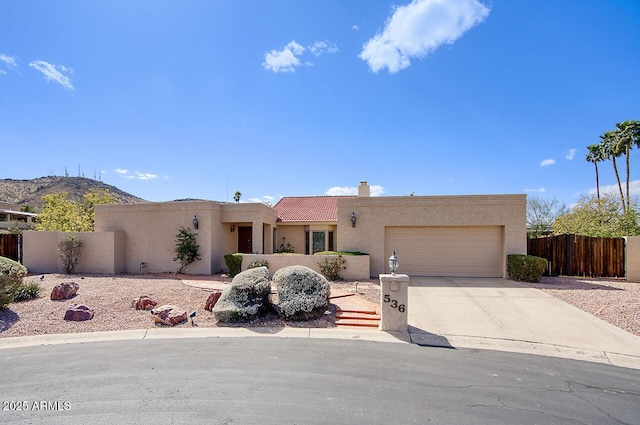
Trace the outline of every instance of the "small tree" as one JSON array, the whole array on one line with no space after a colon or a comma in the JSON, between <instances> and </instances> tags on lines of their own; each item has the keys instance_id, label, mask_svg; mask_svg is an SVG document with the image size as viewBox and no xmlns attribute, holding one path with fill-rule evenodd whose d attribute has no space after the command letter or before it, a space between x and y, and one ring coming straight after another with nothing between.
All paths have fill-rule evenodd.
<instances>
[{"instance_id":1,"label":"small tree","mask_svg":"<svg viewBox=\"0 0 640 425\"><path fill-rule=\"evenodd\" d=\"M199 247L196 240L196 234L189 229L182 226L180 226L176 241L175 254L174 261L179 261L181 266L177 273L182 273L186 268L189 265L195 261L200 259L198 251Z\"/></svg>"},{"instance_id":2,"label":"small tree","mask_svg":"<svg viewBox=\"0 0 640 425\"><path fill-rule=\"evenodd\" d=\"M234 195L234 199L236 203L239 203L242 195L240 191L236 191Z\"/></svg>"},{"instance_id":3,"label":"small tree","mask_svg":"<svg viewBox=\"0 0 640 425\"><path fill-rule=\"evenodd\" d=\"M73 274L78 263L81 252L82 246L82 241L78 238L69 234L65 240L61 241L58 245L58 252L61 259L63 263L65 270L66 274Z\"/></svg>"},{"instance_id":4,"label":"small tree","mask_svg":"<svg viewBox=\"0 0 640 425\"><path fill-rule=\"evenodd\" d=\"M555 220L560 216L569 212L567 208L564 204L560 204L556 199L548 200L534 196L527 196L526 217L527 233L530 238L536 238L546 234L552 233L552 227Z\"/></svg>"}]
</instances>

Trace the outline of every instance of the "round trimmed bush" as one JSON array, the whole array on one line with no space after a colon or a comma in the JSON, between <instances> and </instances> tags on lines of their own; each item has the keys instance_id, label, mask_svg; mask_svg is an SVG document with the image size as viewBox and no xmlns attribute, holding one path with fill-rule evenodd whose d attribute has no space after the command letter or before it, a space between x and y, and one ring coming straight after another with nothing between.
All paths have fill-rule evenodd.
<instances>
[{"instance_id":1,"label":"round trimmed bush","mask_svg":"<svg viewBox=\"0 0 640 425\"><path fill-rule=\"evenodd\" d=\"M4 308L8 304L13 301L14 296L20 287L23 277L27 275L28 271L23 265L15 261L5 257L0 257L0 309Z\"/></svg>"}]
</instances>

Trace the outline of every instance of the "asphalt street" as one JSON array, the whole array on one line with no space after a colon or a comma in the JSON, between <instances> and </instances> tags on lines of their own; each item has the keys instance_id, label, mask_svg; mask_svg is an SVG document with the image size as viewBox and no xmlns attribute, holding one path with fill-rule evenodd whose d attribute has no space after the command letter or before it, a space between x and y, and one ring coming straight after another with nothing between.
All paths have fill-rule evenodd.
<instances>
[{"instance_id":1,"label":"asphalt street","mask_svg":"<svg viewBox=\"0 0 640 425\"><path fill-rule=\"evenodd\" d=\"M0 350L0 424L116 424L153 423L174 424L502 424L640 424L640 371L601 364L548 357L486 350L433 348L415 345L343 340L265 337L114 341L27 347Z\"/></svg>"}]
</instances>

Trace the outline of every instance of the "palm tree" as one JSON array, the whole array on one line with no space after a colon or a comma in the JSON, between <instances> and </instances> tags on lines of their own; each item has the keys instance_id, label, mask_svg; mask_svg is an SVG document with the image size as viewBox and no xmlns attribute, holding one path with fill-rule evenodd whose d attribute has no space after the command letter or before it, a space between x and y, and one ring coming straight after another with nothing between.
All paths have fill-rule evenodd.
<instances>
[{"instance_id":1,"label":"palm tree","mask_svg":"<svg viewBox=\"0 0 640 425\"><path fill-rule=\"evenodd\" d=\"M240 191L236 191L234 195L234 200L237 202L235 203L239 203L242 195Z\"/></svg>"},{"instance_id":2,"label":"palm tree","mask_svg":"<svg viewBox=\"0 0 640 425\"><path fill-rule=\"evenodd\" d=\"M626 200L627 208L630 207L630 191L629 187L630 173L630 152L634 145L640 148L640 121L636 120L630 120L620 123L616 123L618 137L616 141L617 145L616 150L622 153L624 153L626 161Z\"/></svg>"},{"instance_id":3,"label":"palm tree","mask_svg":"<svg viewBox=\"0 0 640 425\"><path fill-rule=\"evenodd\" d=\"M589 153L587 154L586 159L587 162L592 162L595 167L596 183L597 199L600 199L599 180L599 174L598 167L597 163L602 161L605 159L603 151L603 146L600 144L595 144L588 146Z\"/></svg>"},{"instance_id":4,"label":"palm tree","mask_svg":"<svg viewBox=\"0 0 640 425\"><path fill-rule=\"evenodd\" d=\"M602 139L603 154L605 158L612 160L615 173L618 185L620 197L623 209L623 212L626 212L626 205L621 183L617 166L616 158L621 156L623 152L619 149L620 145L618 142L620 135L620 130L608 131L599 137Z\"/></svg>"}]
</instances>

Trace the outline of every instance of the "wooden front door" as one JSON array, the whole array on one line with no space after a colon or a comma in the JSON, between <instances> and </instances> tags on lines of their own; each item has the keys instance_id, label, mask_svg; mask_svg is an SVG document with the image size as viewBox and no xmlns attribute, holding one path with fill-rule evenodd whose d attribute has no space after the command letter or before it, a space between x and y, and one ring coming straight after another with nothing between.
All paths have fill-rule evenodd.
<instances>
[{"instance_id":1,"label":"wooden front door","mask_svg":"<svg viewBox=\"0 0 640 425\"><path fill-rule=\"evenodd\" d=\"M252 247L253 249L252 242L252 226L238 226L238 252L243 253L253 253Z\"/></svg>"}]
</instances>

